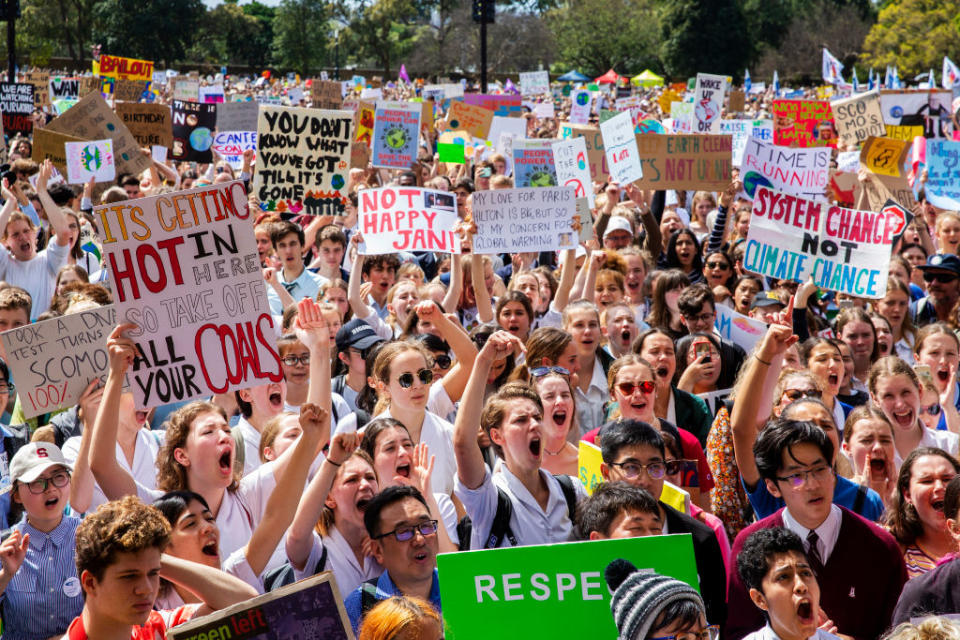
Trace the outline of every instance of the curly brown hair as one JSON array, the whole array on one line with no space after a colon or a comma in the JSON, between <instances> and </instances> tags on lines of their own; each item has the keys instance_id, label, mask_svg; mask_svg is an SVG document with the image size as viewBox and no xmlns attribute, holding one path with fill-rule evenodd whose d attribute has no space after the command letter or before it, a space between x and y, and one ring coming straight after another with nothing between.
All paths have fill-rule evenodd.
<instances>
[{"instance_id":1,"label":"curly brown hair","mask_svg":"<svg viewBox=\"0 0 960 640\"><path fill-rule=\"evenodd\" d=\"M335 524L335 515L334 510L324 503L322 511L319 519L315 526L316 532L322 536L329 536ZM334 479L331 486L331 490L343 474L343 470L347 462L354 458L359 458L368 464L371 468L375 476L377 475L373 459L369 453L363 449L358 448L349 455L337 469ZM379 477L377 477L378 483L379 490Z\"/></svg>"},{"instance_id":2,"label":"curly brown hair","mask_svg":"<svg viewBox=\"0 0 960 640\"><path fill-rule=\"evenodd\" d=\"M518 399L529 399L539 408L542 414L543 409L542 402L538 394L528 384L521 382L510 382L500 388L498 392L487 400L483 408L480 418L480 425L489 438L491 429L501 427L512 401ZM491 440L491 445L498 457L505 458L502 448Z\"/></svg>"},{"instance_id":3,"label":"curly brown hair","mask_svg":"<svg viewBox=\"0 0 960 640\"><path fill-rule=\"evenodd\" d=\"M78 574L88 571L99 581L118 553L136 553L150 548L165 549L170 540L170 525L158 509L147 505L135 496L127 496L121 499L103 504L93 514L86 517L76 530L76 545L75 558Z\"/></svg>"},{"instance_id":4,"label":"curly brown hair","mask_svg":"<svg viewBox=\"0 0 960 640\"><path fill-rule=\"evenodd\" d=\"M227 421L227 415L221 407L211 402L203 401L193 401L172 413L166 427L165 442L158 454L156 462L157 470L157 488L163 492L189 490L186 469L175 458L174 454L177 449L184 448L193 423L200 416L207 413L217 413ZM242 469L238 469L234 458L233 480L227 490L235 490L241 477Z\"/></svg>"}]
</instances>

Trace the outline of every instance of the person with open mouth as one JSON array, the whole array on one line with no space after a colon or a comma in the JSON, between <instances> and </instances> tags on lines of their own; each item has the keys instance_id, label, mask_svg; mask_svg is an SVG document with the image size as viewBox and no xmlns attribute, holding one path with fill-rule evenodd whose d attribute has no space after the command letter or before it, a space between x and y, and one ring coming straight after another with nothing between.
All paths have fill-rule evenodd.
<instances>
[{"instance_id":1,"label":"person with open mouth","mask_svg":"<svg viewBox=\"0 0 960 640\"><path fill-rule=\"evenodd\" d=\"M952 378L960 365L960 341L950 327L942 323L935 323L923 327L917 334L914 357L917 364L929 367L931 377L936 385L938 394L942 396L950 390L952 394L951 402L943 405L944 409L949 410L946 404L951 404L960 412L960 384L953 380L953 389L948 389ZM939 419L937 429L947 428L947 416L945 415Z\"/></svg>"},{"instance_id":2,"label":"person with open mouth","mask_svg":"<svg viewBox=\"0 0 960 640\"><path fill-rule=\"evenodd\" d=\"M601 314L602 320L602 331L607 341L606 349L612 356L616 358L629 353L633 342L638 334L638 327L633 309L625 302L620 302L609 305ZM647 328L645 322L643 328Z\"/></svg>"},{"instance_id":3,"label":"person with open mouth","mask_svg":"<svg viewBox=\"0 0 960 640\"><path fill-rule=\"evenodd\" d=\"M810 337L800 345L801 360L805 367L821 379L823 385L821 399L824 405L832 412L835 424L840 425L844 424L846 416L853 408L837 399L840 390L844 372L844 366L841 352L834 342L828 339L820 337Z\"/></svg>"},{"instance_id":4,"label":"person with open mouth","mask_svg":"<svg viewBox=\"0 0 960 640\"><path fill-rule=\"evenodd\" d=\"M908 576L913 578L933 569L941 558L958 550L948 526L944 511L945 490L948 484L960 471L960 463L943 450L929 447L919 447L906 458L900 469L896 493L888 520L891 532L904 550L903 556Z\"/></svg>"},{"instance_id":5,"label":"person with open mouth","mask_svg":"<svg viewBox=\"0 0 960 640\"><path fill-rule=\"evenodd\" d=\"M764 627L746 636L744 640L839 640L836 626L830 621L824 622L820 606L820 588L800 537L796 533L781 527L758 530L746 542L736 562L738 573L749 590L750 598L757 607L765 612L768 621Z\"/></svg>"},{"instance_id":6,"label":"person with open mouth","mask_svg":"<svg viewBox=\"0 0 960 640\"><path fill-rule=\"evenodd\" d=\"M869 378L871 400L882 409L894 428L894 465L898 471L902 462L917 447L933 447L942 449L955 456L960 448L960 441L957 434L947 431L927 429L919 417L920 412L922 387L919 378L912 368L896 356L888 356L877 361L872 368ZM944 398L947 402L941 402L941 406L952 403L952 398Z\"/></svg>"},{"instance_id":7,"label":"person with open mouth","mask_svg":"<svg viewBox=\"0 0 960 640\"><path fill-rule=\"evenodd\" d=\"M508 383L484 402L484 394L490 369L495 361L524 346L515 335L500 330L489 337L477 357L462 400L455 424L454 445L457 465L455 490L472 522L470 549L565 542L571 537L576 502L587 496L582 484L564 476L555 476L541 469L543 454L543 405L539 396L525 383ZM477 440L477 428L484 428L501 462L492 473L486 464ZM505 531L493 532L501 494L510 502L510 517Z\"/></svg>"},{"instance_id":8,"label":"person with open mouth","mask_svg":"<svg viewBox=\"0 0 960 640\"><path fill-rule=\"evenodd\" d=\"M871 488L879 494L888 510L892 507L893 497L896 491L896 471L894 467L894 428L882 410L871 404L854 409L848 418L844 428L842 448L845 455L851 462L854 474L853 480L863 486Z\"/></svg>"},{"instance_id":9,"label":"person with open mouth","mask_svg":"<svg viewBox=\"0 0 960 640\"><path fill-rule=\"evenodd\" d=\"M579 429L576 425L576 415L574 395L569 376L546 368L536 368L531 374L533 387L540 396L544 409L543 426L543 453L542 468L554 474L563 474L576 477L579 472L578 449L569 439L571 432L579 436Z\"/></svg>"}]
</instances>

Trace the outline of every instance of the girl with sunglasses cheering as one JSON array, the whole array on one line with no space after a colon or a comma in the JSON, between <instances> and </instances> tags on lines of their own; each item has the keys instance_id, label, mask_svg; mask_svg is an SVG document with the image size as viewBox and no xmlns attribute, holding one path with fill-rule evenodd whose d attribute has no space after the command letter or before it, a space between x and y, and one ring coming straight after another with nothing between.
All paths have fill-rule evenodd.
<instances>
[{"instance_id":1,"label":"girl with sunglasses cheering","mask_svg":"<svg viewBox=\"0 0 960 640\"><path fill-rule=\"evenodd\" d=\"M914 358L916 363L928 367L931 376L942 399L949 390L951 394L950 402L941 402L941 406L949 411L948 404L952 404L955 410L960 410L960 386L956 381L956 372L960 363L960 341L948 325L940 322L924 326L917 334ZM948 429L956 433L958 428L949 426L959 424L956 420L951 421L949 415L938 419L937 429Z\"/></svg>"}]
</instances>

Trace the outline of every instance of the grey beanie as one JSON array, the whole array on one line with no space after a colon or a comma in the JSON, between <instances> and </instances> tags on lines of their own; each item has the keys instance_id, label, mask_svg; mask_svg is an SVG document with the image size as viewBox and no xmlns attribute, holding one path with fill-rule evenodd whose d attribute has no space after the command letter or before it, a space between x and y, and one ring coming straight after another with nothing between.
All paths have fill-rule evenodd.
<instances>
[{"instance_id":1,"label":"grey beanie","mask_svg":"<svg viewBox=\"0 0 960 640\"><path fill-rule=\"evenodd\" d=\"M644 640L649 633L659 614L670 604L679 600L692 600L701 610L705 610L703 601L699 593L687 584L676 579L649 571L638 571L634 565L623 559L616 559L608 565L605 571L606 582L613 593L611 601L611 610L619 632L619 640Z\"/></svg>"}]
</instances>

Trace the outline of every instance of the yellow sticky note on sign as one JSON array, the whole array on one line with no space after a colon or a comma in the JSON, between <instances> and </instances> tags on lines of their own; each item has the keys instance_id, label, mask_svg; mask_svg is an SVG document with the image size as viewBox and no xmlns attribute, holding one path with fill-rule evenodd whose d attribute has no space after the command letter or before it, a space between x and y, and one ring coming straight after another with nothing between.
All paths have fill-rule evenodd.
<instances>
[{"instance_id":1,"label":"yellow sticky note on sign","mask_svg":"<svg viewBox=\"0 0 960 640\"><path fill-rule=\"evenodd\" d=\"M863 165L873 173L895 177L901 177L903 164L911 142L883 137L871 137L866 140L862 149L860 158Z\"/></svg>"}]
</instances>

